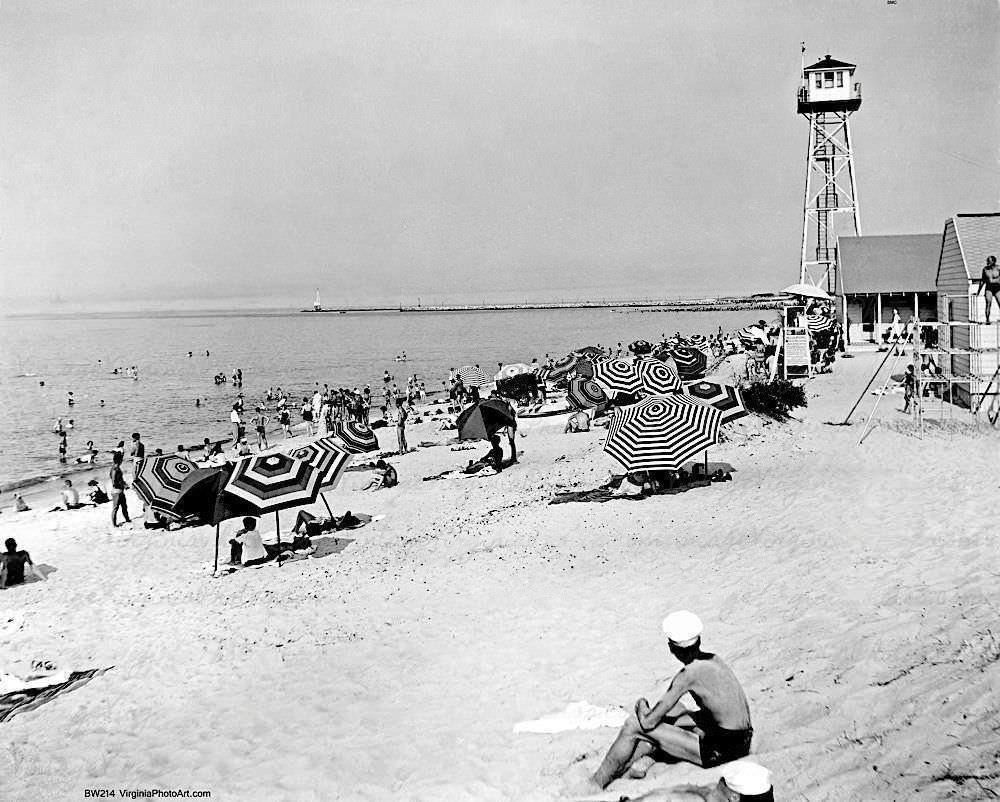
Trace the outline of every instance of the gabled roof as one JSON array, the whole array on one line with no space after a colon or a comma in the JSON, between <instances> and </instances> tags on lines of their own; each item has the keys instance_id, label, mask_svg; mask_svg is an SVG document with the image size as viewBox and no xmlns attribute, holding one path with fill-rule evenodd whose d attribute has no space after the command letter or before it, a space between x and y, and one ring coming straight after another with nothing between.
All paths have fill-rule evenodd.
<instances>
[{"instance_id":1,"label":"gabled roof","mask_svg":"<svg viewBox=\"0 0 1000 802\"><path fill-rule=\"evenodd\" d=\"M957 214L951 219L956 231L966 271L970 279L979 280L988 255L1000 256L1000 213L986 213L984 214Z\"/></svg>"},{"instance_id":2,"label":"gabled roof","mask_svg":"<svg viewBox=\"0 0 1000 802\"><path fill-rule=\"evenodd\" d=\"M832 58L827 54L823 59L808 67L803 68L806 71L833 69L842 69L846 68L851 70L855 69L856 65L844 62Z\"/></svg>"},{"instance_id":3,"label":"gabled roof","mask_svg":"<svg viewBox=\"0 0 1000 802\"><path fill-rule=\"evenodd\" d=\"M841 291L846 294L904 292L936 292L936 277L941 246L941 234L917 234L852 237L839 237L838 242Z\"/></svg>"}]
</instances>

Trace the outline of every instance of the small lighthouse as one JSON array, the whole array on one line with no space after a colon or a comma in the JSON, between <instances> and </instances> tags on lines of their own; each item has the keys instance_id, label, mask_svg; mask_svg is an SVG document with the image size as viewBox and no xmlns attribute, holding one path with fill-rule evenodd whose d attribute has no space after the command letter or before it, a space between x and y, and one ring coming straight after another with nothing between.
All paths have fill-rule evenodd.
<instances>
[{"instance_id":1,"label":"small lighthouse","mask_svg":"<svg viewBox=\"0 0 1000 802\"><path fill-rule=\"evenodd\" d=\"M861 236L856 180L849 123L850 117L861 106L861 84L854 81L856 66L833 58L828 53L822 60L802 69L801 84L797 94L797 113L806 117L809 124L809 134L799 282L821 287L832 295L840 293L837 271L837 237L842 234Z\"/></svg>"},{"instance_id":2,"label":"small lighthouse","mask_svg":"<svg viewBox=\"0 0 1000 802\"><path fill-rule=\"evenodd\" d=\"M315 297L313 305L313 311L317 312L322 311L322 308L319 289L317 288Z\"/></svg>"}]
</instances>

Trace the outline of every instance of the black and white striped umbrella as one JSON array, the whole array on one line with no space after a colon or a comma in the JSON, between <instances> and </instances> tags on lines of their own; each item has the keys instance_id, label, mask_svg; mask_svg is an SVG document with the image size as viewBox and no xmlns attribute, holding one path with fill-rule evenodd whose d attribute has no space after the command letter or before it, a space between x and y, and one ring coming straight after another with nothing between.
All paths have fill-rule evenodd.
<instances>
[{"instance_id":1,"label":"black and white striped umbrella","mask_svg":"<svg viewBox=\"0 0 1000 802\"><path fill-rule=\"evenodd\" d=\"M323 473L320 483L322 490L331 489L337 485L351 459L352 455L336 442L333 437L325 437L292 449L288 453L292 457L309 463Z\"/></svg>"},{"instance_id":2,"label":"black and white striped umbrella","mask_svg":"<svg viewBox=\"0 0 1000 802\"><path fill-rule=\"evenodd\" d=\"M608 398L598 384L588 378L577 376L570 379L568 384L567 399L575 408L580 409L596 408L608 402Z\"/></svg>"},{"instance_id":3,"label":"black and white striped umbrella","mask_svg":"<svg viewBox=\"0 0 1000 802\"><path fill-rule=\"evenodd\" d=\"M574 369L579 361L579 357L575 354L570 354L560 359L555 361L553 365L549 367L546 377L547 379L556 380L564 377L570 374Z\"/></svg>"},{"instance_id":4,"label":"black and white striped umbrella","mask_svg":"<svg viewBox=\"0 0 1000 802\"><path fill-rule=\"evenodd\" d=\"M173 506L179 497L182 482L198 467L185 458L174 455L166 455L145 458L138 463L133 485L134 490L141 500L155 510L173 515Z\"/></svg>"},{"instance_id":5,"label":"black and white striped umbrella","mask_svg":"<svg viewBox=\"0 0 1000 802\"><path fill-rule=\"evenodd\" d=\"M649 397L633 405L617 409L610 425L604 450L619 462L629 472L643 470L679 470L684 463L717 442L722 415L718 409L681 394L669 394Z\"/></svg>"},{"instance_id":6,"label":"black and white striped umbrella","mask_svg":"<svg viewBox=\"0 0 1000 802\"><path fill-rule=\"evenodd\" d=\"M246 457L237 460L233 471L223 489L225 493L240 499L255 508L259 515L314 502L319 494L323 473L308 462L279 453Z\"/></svg>"},{"instance_id":7,"label":"black and white striped umbrella","mask_svg":"<svg viewBox=\"0 0 1000 802\"><path fill-rule=\"evenodd\" d=\"M835 326L835 321L824 315L819 315L807 314L806 318L808 329L812 332L820 332L833 330Z\"/></svg>"},{"instance_id":8,"label":"black and white striped umbrella","mask_svg":"<svg viewBox=\"0 0 1000 802\"><path fill-rule=\"evenodd\" d=\"M632 361L623 359L608 359L594 363L593 372L593 381L599 385L609 397L613 396L618 393L632 394L640 392L643 385L635 366Z\"/></svg>"},{"instance_id":9,"label":"black and white striped umbrella","mask_svg":"<svg viewBox=\"0 0 1000 802\"><path fill-rule=\"evenodd\" d=\"M767 337L763 330L755 326L748 326L741 329L737 332L737 337L743 346L748 349L754 348L758 344L767 344Z\"/></svg>"},{"instance_id":10,"label":"black and white striped umbrella","mask_svg":"<svg viewBox=\"0 0 1000 802\"><path fill-rule=\"evenodd\" d=\"M636 361L636 368L644 389L648 395L660 395L680 391L682 386L681 382L676 372L665 362L652 358L645 358Z\"/></svg>"},{"instance_id":11,"label":"black and white striped umbrella","mask_svg":"<svg viewBox=\"0 0 1000 802\"><path fill-rule=\"evenodd\" d=\"M726 423L747 415L742 396L738 388L713 382L701 381L687 384L682 388L685 394L700 401L711 405L722 413L722 422Z\"/></svg>"},{"instance_id":12,"label":"black and white striped umbrella","mask_svg":"<svg viewBox=\"0 0 1000 802\"><path fill-rule=\"evenodd\" d=\"M708 344L708 339L705 335L699 334L693 334L687 338L689 346L690 345L697 348L705 348Z\"/></svg>"},{"instance_id":13,"label":"black and white striped umbrella","mask_svg":"<svg viewBox=\"0 0 1000 802\"><path fill-rule=\"evenodd\" d=\"M707 367L707 355L699 349L688 346L677 346L672 351L672 355L677 366L679 377L684 380L695 380L703 377Z\"/></svg>"},{"instance_id":14,"label":"black and white striped umbrella","mask_svg":"<svg viewBox=\"0 0 1000 802\"><path fill-rule=\"evenodd\" d=\"M638 356L645 355L651 353L654 347L646 340L639 339L631 343L628 347L630 352Z\"/></svg>"},{"instance_id":15,"label":"black and white striped umbrella","mask_svg":"<svg viewBox=\"0 0 1000 802\"><path fill-rule=\"evenodd\" d=\"M604 351L596 346L589 345L578 349L574 352L580 356L595 359L599 359L605 357L606 355Z\"/></svg>"},{"instance_id":16,"label":"black and white striped umbrella","mask_svg":"<svg viewBox=\"0 0 1000 802\"><path fill-rule=\"evenodd\" d=\"M480 387L490 383L490 378L482 369L477 366L471 365L461 367L457 373L457 377L462 380L463 384L468 387Z\"/></svg>"},{"instance_id":17,"label":"black and white striped umbrella","mask_svg":"<svg viewBox=\"0 0 1000 802\"><path fill-rule=\"evenodd\" d=\"M355 421L341 421L335 424L332 435L345 451L352 454L378 451L379 447L378 441L374 433L366 424Z\"/></svg>"},{"instance_id":18,"label":"black and white striped umbrella","mask_svg":"<svg viewBox=\"0 0 1000 802\"><path fill-rule=\"evenodd\" d=\"M589 379L593 378L595 362L601 360L594 358L581 358L574 367L574 371L577 376Z\"/></svg>"}]
</instances>

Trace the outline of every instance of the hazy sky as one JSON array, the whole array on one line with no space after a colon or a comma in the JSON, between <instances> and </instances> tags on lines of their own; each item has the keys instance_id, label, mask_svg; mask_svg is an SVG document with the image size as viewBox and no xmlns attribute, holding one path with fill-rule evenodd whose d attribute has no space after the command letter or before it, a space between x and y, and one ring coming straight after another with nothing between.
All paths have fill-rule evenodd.
<instances>
[{"instance_id":1,"label":"hazy sky","mask_svg":"<svg viewBox=\"0 0 1000 802\"><path fill-rule=\"evenodd\" d=\"M939 232L954 212L997 211L1000 197L1000 18L996 0L845 0L769 2L495 2L294 2L130 2L7 0L0 7L0 303L10 311L58 298L87 304L306 304L319 286L325 303L631 296L668 296L777 289L797 278L807 126L794 112L802 39L809 63L827 54L857 64L864 102L852 121L864 233Z\"/></svg>"}]
</instances>

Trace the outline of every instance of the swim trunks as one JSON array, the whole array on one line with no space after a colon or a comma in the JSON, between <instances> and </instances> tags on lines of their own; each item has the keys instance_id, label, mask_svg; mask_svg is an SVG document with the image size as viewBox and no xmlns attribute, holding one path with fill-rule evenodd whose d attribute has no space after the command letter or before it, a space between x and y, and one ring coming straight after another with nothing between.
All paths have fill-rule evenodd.
<instances>
[{"instance_id":1,"label":"swim trunks","mask_svg":"<svg viewBox=\"0 0 1000 802\"><path fill-rule=\"evenodd\" d=\"M749 728L745 730L730 730L722 728L711 728L700 739L700 750L703 768L711 768L747 756L750 752L753 729Z\"/></svg>"}]
</instances>

